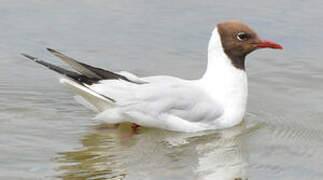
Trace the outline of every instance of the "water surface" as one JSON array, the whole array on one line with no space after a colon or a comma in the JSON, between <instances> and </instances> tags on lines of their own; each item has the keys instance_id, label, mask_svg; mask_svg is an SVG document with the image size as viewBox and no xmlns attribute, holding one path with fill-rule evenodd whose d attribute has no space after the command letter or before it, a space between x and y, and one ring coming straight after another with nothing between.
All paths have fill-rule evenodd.
<instances>
[{"instance_id":1,"label":"water surface","mask_svg":"<svg viewBox=\"0 0 323 180\"><path fill-rule=\"evenodd\" d=\"M113 0L109 1L93 0L46 1L40 0L25 1L11 0L2 0L0 7L0 174L0 179L125 179L129 180L188 179L279 179L284 180L307 179L323 179L323 104L323 77L322 52L323 4L320 0L307 1L293 0L271 1L210 1L147 1ZM120 138L127 128L119 130L105 128L104 124L92 120L94 113L78 104L72 98L73 92L59 84L56 74L24 59L18 54L25 52L66 67L63 63L45 51L46 47L54 48L90 64L112 70L127 70L140 75L167 74L189 79L201 77L206 65L206 52L209 36L216 23L228 20L241 20L253 27L262 38L278 42L284 46L284 51L261 50L247 57L247 69L249 77L249 98L247 112L244 122L236 127L224 130L197 134L174 133L155 129L141 129L139 134L127 140Z\"/></svg>"}]
</instances>

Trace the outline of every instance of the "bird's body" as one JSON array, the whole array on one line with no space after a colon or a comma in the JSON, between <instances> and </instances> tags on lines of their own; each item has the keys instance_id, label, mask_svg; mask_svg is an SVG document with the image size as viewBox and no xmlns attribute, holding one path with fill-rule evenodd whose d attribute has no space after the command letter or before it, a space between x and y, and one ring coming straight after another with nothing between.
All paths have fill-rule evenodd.
<instances>
[{"instance_id":1,"label":"bird's body","mask_svg":"<svg viewBox=\"0 0 323 180\"><path fill-rule=\"evenodd\" d=\"M62 78L61 82L72 88L79 94L78 101L94 110L99 114L94 118L110 123L114 123L129 122L143 126L154 127L176 131L189 132L193 132L211 129L231 127L241 122L246 109L248 88L247 81L247 76L244 69L244 56L254 49L246 49L243 57L236 53L234 48L229 49L234 55L228 54L228 45L224 45L222 31L226 32L226 26L222 27L220 24L213 32L209 42L208 55L208 62L207 69L204 74L200 79L191 81L169 76L162 76L138 77L130 73L126 72L115 73L83 64L56 51L49 49L52 53L66 62L79 72L78 74L62 69L27 55L27 57L56 71L67 76ZM250 28L239 24L245 32ZM263 41L257 40L258 36L255 35L258 44L264 45ZM282 47L270 47L274 44L271 42L265 47L278 48ZM243 66L240 64L243 60Z\"/></svg>"}]
</instances>

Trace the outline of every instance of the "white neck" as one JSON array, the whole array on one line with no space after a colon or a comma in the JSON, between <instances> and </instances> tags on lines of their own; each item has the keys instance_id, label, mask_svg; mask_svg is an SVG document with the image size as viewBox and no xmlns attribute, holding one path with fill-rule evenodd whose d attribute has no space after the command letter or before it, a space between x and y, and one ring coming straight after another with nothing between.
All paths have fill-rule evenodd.
<instances>
[{"instance_id":1,"label":"white neck","mask_svg":"<svg viewBox=\"0 0 323 180\"><path fill-rule=\"evenodd\" d=\"M219 34L216 27L212 33L211 38L209 42L208 53L208 60L207 69L200 81L205 90L209 93L214 100L222 105L224 109L224 116L221 125L226 126L231 126L237 124L241 121L246 109L247 95L248 91L247 78L245 71L237 68L232 65L231 61L228 56L224 52Z\"/></svg>"}]
</instances>

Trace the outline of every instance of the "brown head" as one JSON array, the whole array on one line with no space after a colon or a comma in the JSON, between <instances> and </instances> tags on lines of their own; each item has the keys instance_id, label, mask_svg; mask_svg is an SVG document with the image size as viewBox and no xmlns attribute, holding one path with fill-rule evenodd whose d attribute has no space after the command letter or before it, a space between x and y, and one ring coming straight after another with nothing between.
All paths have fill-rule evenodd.
<instances>
[{"instance_id":1,"label":"brown head","mask_svg":"<svg viewBox=\"0 0 323 180\"><path fill-rule=\"evenodd\" d=\"M255 50L260 48L264 48L283 49L279 44L261 39L249 26L240 22L234 21L226 22L217 25L219 34L221 39L222 45L224 51L231 60L233 65L237 68L245 70L245 59L246 55Z\"/></svg>"}]
</instances>

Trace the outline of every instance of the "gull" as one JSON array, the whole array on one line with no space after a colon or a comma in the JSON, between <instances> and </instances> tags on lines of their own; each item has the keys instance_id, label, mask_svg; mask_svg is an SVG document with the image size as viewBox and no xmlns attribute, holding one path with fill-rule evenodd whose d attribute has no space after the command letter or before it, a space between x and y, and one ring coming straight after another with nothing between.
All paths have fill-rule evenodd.
<instances>
[{"instance_id":1,"label":"gull","mask_svg":"<svg viewBox=\"0 0 323 180\"><path fill-rule=\"evenodd\" d=\"M82 104L98 113L94 119L114 124L119 124L124 122L128 122L133 124L132 128L135 129L140 126L158 128L182 132L195 132L213 129L229 128L240 123L244 116L246 109L248 91L247 76L245 69L245 59L248 54L257 49L267 48L282 49L280 45L271 41L264 40L257 35L248 25L237 21L230 21L218 24L213 31L208 46L208 60L206 70L202 77L196 80L185 80L177 77L161 75L157 76L139 77L134 74L125 71L119 72L114 72L91 66L78 61L59 52L53 49L48 48L48 51L69 65L74 71L67 70L27 54L21 54L29 59L63 75L60 82L74 90L78 95L76 99Z\"/></svg>"}]
</instances>

